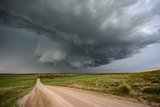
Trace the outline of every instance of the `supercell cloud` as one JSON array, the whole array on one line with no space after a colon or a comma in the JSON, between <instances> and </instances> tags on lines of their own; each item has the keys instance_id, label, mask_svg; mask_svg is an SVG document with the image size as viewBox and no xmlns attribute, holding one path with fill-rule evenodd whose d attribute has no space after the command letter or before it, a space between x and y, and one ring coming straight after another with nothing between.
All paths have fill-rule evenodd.
<instances>
[{"instance_id":1,"label":"supercell cloud","mask_svg":"<svg viewBox=\"0 0 160 107\"><path fill-rule=\"evenodd\" d=\"M94 67L111 63L111 62L119 59L123 59L131 56L134 54L139 52L139 50L151 44L160 43L160 0L94 0L0 0L0 26L11 29L24 29L30 32L34 32L36 36L36 46L34 50L33 56L41 63L47 64L55 66L65 66L78 68L89 67ZM3 41L3 36L0 36L1 42ZM14 38L14 35L11 37Z\"/></svg>"}]
</instances>

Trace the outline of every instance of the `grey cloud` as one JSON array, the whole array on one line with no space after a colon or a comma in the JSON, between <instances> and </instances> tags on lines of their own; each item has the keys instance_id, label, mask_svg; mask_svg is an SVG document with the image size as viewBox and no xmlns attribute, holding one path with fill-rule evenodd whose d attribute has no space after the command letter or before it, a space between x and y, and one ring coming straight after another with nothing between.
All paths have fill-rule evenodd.
<instances>
[{"instance_id":1,"label":"grey cloud","mask_svg":"<svg viewBox=\"0 0 160 107\"><path fill-rule=\"evenodd\" d=\"M160 1L158 0L153 1L149 0L131 0L133 1L125 0L121 1L117 0L103 0L99 1L95 0L35 0L27 0L29 1L21 0L1 0L0 2L1 6L0 11L0 22L1 26L9 26L19 28L25 28L44 36L39 36L39 41L35 50L35 54L40 62L47 63L53 63L57 66L64 65L75 67L90 67L102 65L107 64L115 60L116 60L128 57L138 52L142 48L148 45L160 42Z\"/></svg>"},{"instance_id":2,"label":"grey cloud","mask_svg":"<svg viewBox=\"0 0 160 107\"><path fill-rule=\"evenodd\" d=\"M53 66L53 63L51 64L45 62L41 63L35 56L35 50L37 50L37 46L36 46L40 36L33 32L28 32L28 30L24 29L13 28L9 27L0 27L0 34L1 32L0 39L0 44L4 44L2 45L0 45L0 73L20 73L39 72L55 72L53 73L60 72L66 73L64 72L71 72L75 69L72 68L72 69L67 66L63 65L60 67Z\"/></svg>"}]
</instances>

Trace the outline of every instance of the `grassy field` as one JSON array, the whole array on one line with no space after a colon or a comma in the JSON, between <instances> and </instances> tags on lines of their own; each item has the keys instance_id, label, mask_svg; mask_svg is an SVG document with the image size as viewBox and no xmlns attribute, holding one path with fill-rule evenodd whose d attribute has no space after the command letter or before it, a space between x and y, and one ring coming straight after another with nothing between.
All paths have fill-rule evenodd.
<instances>
[{"instance_id":1,"label":"grassy field","mask_svg":"<svg viewBox=\"0 0 160 107\"><path fill-rule=\"evenodd\" d=\"M37 78L40 78L42 83L50 85L68 86L71 87L87 90L116 95L125 97L134 98L140 100L144 100L149 102L153 102L160 103L160 71L150 71L152 72L131 73L122 73L94 74L30 74L26 75L24 74L22 75L18 74L12 75L14 74L1 74L0 77L0 107L10 107L17 106L18 99L20 99L21 98L31 90L35 84Z\"/></svg>"},{"instance_id":2,"label":"grassy field","mask_svg":"<svg viewBox=\"0 0 160 107\"><path fill-rule=\"evenodd\" d=\"M17 75L9 74L11 75L7 74L0 74L0 107L14 107L18 106L17 103L19 98L21 98L26 94L27 94L29 90L31 90L35 83L36 83L37 75Z\"/></svg>"},{"instance_id":3,"label":"grassy field","mask_svg":"<svg viewBox=\"0 0 160 107\"><path fill-rule=\"evenodd\" d=\"M131 73L122 73L116 74L118 73L112 74L62 74L64 75L58 74L42 74L38 76L44 84L54 85L67 86L81 89L94 91L103 93L107 93L120 96L138 99L139 100L144 100L150 102L160 103L160 71L151 71L151 72Z\"/></svg>"}]
</instances>

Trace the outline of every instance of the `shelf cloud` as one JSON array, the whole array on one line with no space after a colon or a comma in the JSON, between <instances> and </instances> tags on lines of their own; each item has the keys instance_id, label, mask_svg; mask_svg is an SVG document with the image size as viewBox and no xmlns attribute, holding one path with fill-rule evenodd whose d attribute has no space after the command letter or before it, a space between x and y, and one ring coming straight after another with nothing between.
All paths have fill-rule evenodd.
<instances>
[{"instance_id":1,"label":"shelf cloud","mask_svg":"<svg viewBox=\"0 0 160 107\"><path fill-rule=\"evenodd\" d=\"M50 64L54 66L66 66L75 68L94 67L103 65L108 64L116 60L123 59L131 56L134 54L139 52L139 50L151 44L160 43L160 1L158 0L103 0L97 1L99 0L0 0L0 26L7 28L14 29L24 29L30 32L34 32L36 36L36 44L33 55L41 63ZM0 42L3 42L3 36L0 36ZM11 37L14 38L14 35Z\"/></svg>"}]
</instances>

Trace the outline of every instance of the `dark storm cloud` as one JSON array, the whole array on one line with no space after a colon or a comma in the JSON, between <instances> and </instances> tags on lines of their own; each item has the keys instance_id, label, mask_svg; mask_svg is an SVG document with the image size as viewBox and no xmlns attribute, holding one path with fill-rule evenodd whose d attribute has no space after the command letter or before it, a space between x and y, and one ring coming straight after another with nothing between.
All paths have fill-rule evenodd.
<instances>
[{"instance_id":1,"label":"dark storm cloud","mask_svg":"<svg viewBox=\"0 0 160 107\"><path fill-rule=\"evenodd\" d=\"M15 28L25 28L37 33L39 35L45 35L43 36L39 36L37 47L35 50L35 55L39 60L40 62L47 63L52 63L55 65L65 65L74 67L78 67L97 66L107 64L115 60L125 58L130 56L133 54L138 52L138 50L148 45L160 42L160 1L158 0L153 1L149 0L121 0L123 1L115 0L102 0L100 1L94 0L32 0L0 0L0 22L1 26L9 26Z\"/></svg>"}]
</instances>

